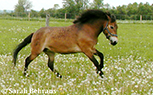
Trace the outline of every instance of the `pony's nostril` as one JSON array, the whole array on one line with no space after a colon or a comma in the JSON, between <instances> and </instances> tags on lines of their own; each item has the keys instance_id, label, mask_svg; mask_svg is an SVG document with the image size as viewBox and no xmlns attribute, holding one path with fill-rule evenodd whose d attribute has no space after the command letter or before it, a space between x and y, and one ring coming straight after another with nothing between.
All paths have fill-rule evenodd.
<instances>
[{"instance_id":1,"label":"pony's nostril","mask_svg":"<svg viewBox=\"0 0 153 95\"><path fill-rule=\"evenodd\" d=\"M117 44L116 40L114 43L115 44Z\"/></svg>"},{"instance_id":2,"label":"pony's nostril","mask_svg":"<svg viewBox=\"0 0 153 95\"><path fill-rule=\"evenodd\" d=\"M110 44L115 45L117 44L117 41L115 41Z\"/></svg>"}]
</instances>

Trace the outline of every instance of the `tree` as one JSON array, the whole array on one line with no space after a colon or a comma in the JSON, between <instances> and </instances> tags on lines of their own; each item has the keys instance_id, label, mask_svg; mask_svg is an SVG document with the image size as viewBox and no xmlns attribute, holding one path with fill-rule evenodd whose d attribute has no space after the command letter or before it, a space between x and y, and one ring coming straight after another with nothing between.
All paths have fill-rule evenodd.
<instances>
[{"instance_id":1,"label":"tree","mask_svg":"<svg viewBox=\"0 0 153 95\"><path fill-rule=\"evenodd\" d=\"M59 4L54 4L54 5L53 9L56 10L60 7Z\"/></svg>"},{"instance_id":2,"label":"tree","mask_svg":"<svg viewBox=\"0 0 153 95\"><path fill-rule=\"evenodd\" d=\"M104 4L105 9L110 10L111 8L109 4L107 3L108 4Z\"/></svg>"},{"instance_id":3,"label":"tree","mask_svg":"<svg viewBox=\"0 0 153 95\"><path fill-rule=\"evenodd\" d=\"M63 7L65 8L66 12L66 13L77 14L77 15L81 12L88 8L88 6L89 0L63 0Z\"/></svg>"},{"instance_id":4,"label":"tree","mask_svg":"<svg viewBox=\"0 0 153 95\"><path fill-rule=\"evenodd\" d=\"M149 15L152 14L152 10L150 5L147 1L144 5L146 10L145 13L145 14Z\"/></svg>"},{"instance_id":5,"label":"tree","mask_svg":"<svg viewBox=\"0 0 153 95\"><path fill-rule=\"evenodd\" d=\"M104 4L103 5L103 0L93 0L93 4L90 6L94 9L102 9Z\"/></svg>"},{"instance_id":6,"label":"tree","mask_svg":"<svg viewBox=\"0 0 153 95\"><path fill-rule=\"evenodd\" d=\"M75 11L75 6L74 8L75 4L73 0L63 0L63 6L67 11L68 12L73 12L74 9Z\"/></svg>"},{"instance_id":7,"label":"tree","mask_svg":"<svg viewBox=\"0 0 153 95\"><path fill-rule=\"evenodd\" d=\"M115 17L117 17L118 20L118 18L123 20L126 19L127 11L127 6L125 5L121 5L123 6L118 6L117 9L117 14L119 14Z\"/></svg>"},{"instance_id":8,"label":"tree","mask_svg":"<svg viewBox=\"0 0 153 95\"><path fill-rule=\"evenodd\" d=\"M44 8L43 8L39 11L39 15L43 18L47 17L46 16L46 13Z\"/></svg>"},{"instance_id":9,"label":"tree","mask_svg":"<svg viewBox=\"0 0 153 95\"><path fill-rule=\"evenodd\" d=\"M117 10L116 7L113 6L109 11L109 12L113 14L117 14Z\"/></svg>"},{"instance_id":10,"label":"tree","mask_svg":"<svg viewBox=\"0 0 153 95\"><path fill-rule=\"evenodd\" d=\"M140 16L138 14L138 3L136 2L132 3L134 4L129 3L131 4L128 4L127 9L127 14L129 18L130 19L139 20L140 18Z\"/></svg>"},{"instance_id":11,"label":"tree","mask_svg":"<svg viewBox=\"0 0 153 95\"><path fill-rule=\"evenodd\" d=\"M118 6L117 9L118 14L126 15L127 13L127 9L126 11L127 7L126 5L121 5L123 6Z\"/></svg>"},{"instance_id":12,"label":"tree","mask_svg":"<svg viewBox=\"0 0 153 95\"><path fill-rule=\"evenodd\" d=\"M33 10L31 10L30 14L31 12L31 17L39 17L39 15L37 11Z\"/></svg>"},{"instance_id":13,"label":"tree","mask_svg":"<svg viewBox=\"0 0 153 95\"><path fill-rule=\"evenodd\" d=\"M132 4L128 4L127 9L127 14L129 15L133 15L137 14L138 8L138 4L136 2Z\"/></svg>"},{"instance_id":14,"label":"tree","mask_svg":"<svg viewBox=\"0 0 153 95\"><path fill-rule=\"evenodd\" d=\"M28 10L30 10L32 7L32 3L30 1L26 0L18 0L18 4L15 5L15 13L17 13L19 17L20 16L24 16Z\"/></svg>"},{"instance_id":15,"label":"tree","mask_svg":"<svg viewBox=\"0 0 153 95\"><path fill-rule=\"evenodd\" d=\"M149 19L151 19L152 11L151 7L148 2L144 3L146 4L140 3L138 9L138 14L144 16L142 18L146 20Z\"/></svg>"}]
</instances>

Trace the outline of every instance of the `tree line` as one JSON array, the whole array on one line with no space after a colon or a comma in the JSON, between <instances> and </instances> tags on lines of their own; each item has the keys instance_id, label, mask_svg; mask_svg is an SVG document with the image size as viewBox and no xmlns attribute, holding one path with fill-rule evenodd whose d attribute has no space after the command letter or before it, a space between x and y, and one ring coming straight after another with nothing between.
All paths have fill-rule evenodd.
<instances>
[{"instance_id":1,"label":"tree line","mask_svg":"<svg viewBox=\"0 0 153 95\"><path fill-rule=\"evenodd\" d=\"M65 18L65 15L68 18L73 19L84 11L88 9L99 9L105 11L109 11L111 13L116 15L117 19L122 19L120 20L129 19L139 20L141 14L143 18L142 19L148 20L153 19L153 3L151 6L148 2L144 3L140 3L138 4L137 2L131 3L127 5L124 5L115 7L111 7L108 3L106 4L104 4L103 0L93 0L93 2L92 3L87 0L63 0L63 7L61 8L60 9L58 4L55 4L53 8L50 8L46 10L43 8L39 11L38 11L31 9L32 7L32 3L28 0L18 0L18 4L15 5L15 8L13 12L6 14L8 15L16 17L25 17L30 16L31 18L34 17L38 17L45 18L47 13L51 15L51 17L58 18Z\"/></svg>"}]
</instances>

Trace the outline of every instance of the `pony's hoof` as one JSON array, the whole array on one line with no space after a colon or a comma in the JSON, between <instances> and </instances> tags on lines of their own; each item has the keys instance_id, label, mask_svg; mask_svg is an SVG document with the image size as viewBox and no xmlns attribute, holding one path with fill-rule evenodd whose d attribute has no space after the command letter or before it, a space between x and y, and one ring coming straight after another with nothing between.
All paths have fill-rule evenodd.
<instances>
[{"instance_id":1,"label":"pony's hoof","mask_svg":"<svg viewBox=\"0 0 153 95\"><path fill-rule=\"evenodd\" d=\"M104 74L102 71L101 71L97 71L97 75L98 73L102 79Z\"/></svg>"},{"instance_id":2,"label":"pony's hoof","mask_svg":"<svg viewBox=\"0 0 153 95\"><path fill-rule=\"evenodd\" d=\"M62 78L61 74L59 77L60 78Z\"/></svg>"},{"instance_id":3,"label":"pony's hoof","mask_svg":"<svg viewBox=\"0 0 153 95\"><path fill-rule=\"evenodd\" d=\"M24 78L25 77L29 77L29 74L23 73Z\"/></svg>"},{"instance_id":4,"label":"pony's hoof","mask_svg":"<svg viewBox=\"0 0 153 95\"><path fill-rule=\"evenodd\" d=\"M61 76L60 74L56 72L55 75L56 73L57 77L62 78L62 74Z\"/></svg>"},{"instance_id":5,"label":"pony's hoof","mask_svg":"<svg viewBox=\"0 0 153 95\"><path fill-rule=\"evenodd\" d=\"M58 72L57 77L62 78L62 74L61 76Z\"/></svg>"},{"instance_id":6,"label":"pony's hoof","mask_svg":"<svg viewBox=\"0 0 153 95\"><path fill-rule=\"evenodd\" d=\"M23 76L26 76L26 72L24 70Z\"/></svg>"},{"instance_id":7,"label":"pony's hoof","mask_svg":"<svg viewBox=\"0 0 153 95\"><path fill-rule=\"evenodd\" d=\"M29 77L29 73L28 75L26 70L25 72L24 70L23 75L25 77Z\"/></svg>"},{"instance_id":8,"label":"pony's hoof","mask_svg":"<svg viewBox=\"0 0 153 95\"><path fill-rule=\"evenodd\" d=\"M58 78L62 78L62 75L57 75Z\"/></svg>"},{"instance_id":9,"label":"pony's hoof","mask_svg":"<svg viewBox=\"0 0 153 95\"><path fill-rule=\"evenodd\" d=\"M104 78L104 75L100 75L101 78Z\"/></svg>"}]
</instances>

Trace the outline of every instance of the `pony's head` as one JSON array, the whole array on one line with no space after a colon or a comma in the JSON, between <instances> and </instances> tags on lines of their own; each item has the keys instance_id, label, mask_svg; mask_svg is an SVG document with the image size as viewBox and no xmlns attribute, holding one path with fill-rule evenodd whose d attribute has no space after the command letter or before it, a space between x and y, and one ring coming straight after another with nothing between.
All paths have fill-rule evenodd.
<instances>
[{"instance_id":1,"label":"pony's head","mask_svg":"<svg viewBox=\"0 0 153 95\"><path fill-rule=\"evenodd\" d=\"M101 27L100 32L103 31L104 35L105 33L106 38L110 40L110 42L112 45L116 45L118 41L117 34L117 30L118 26L117 28L116 18L113 14L112 16L109 12L104 12L100 10L87 10L87 11L81 14L81 16L80 16L75 20L72 22L75 24L84 24L88 23L92 24L92 23L97 21L101 22L101 20L103 25L98 25Z\"/></svg>"},{"instance_id":2,"label":"pony's head","mask_svg":"<svg viewBox=\"0 0 153 95\"><path fill-rule=\"evenodd\" d=\"M116 17L115 16L110 14L111 13L106 13L108 20L109 21L105 22L105 26L102 27L104 27L103 30L104 35L105 33L106 38L110 40L110 42L112 45L116 45L118 42L117 29L118 27L116 21Z\"/></svg>"}]
</instances>

